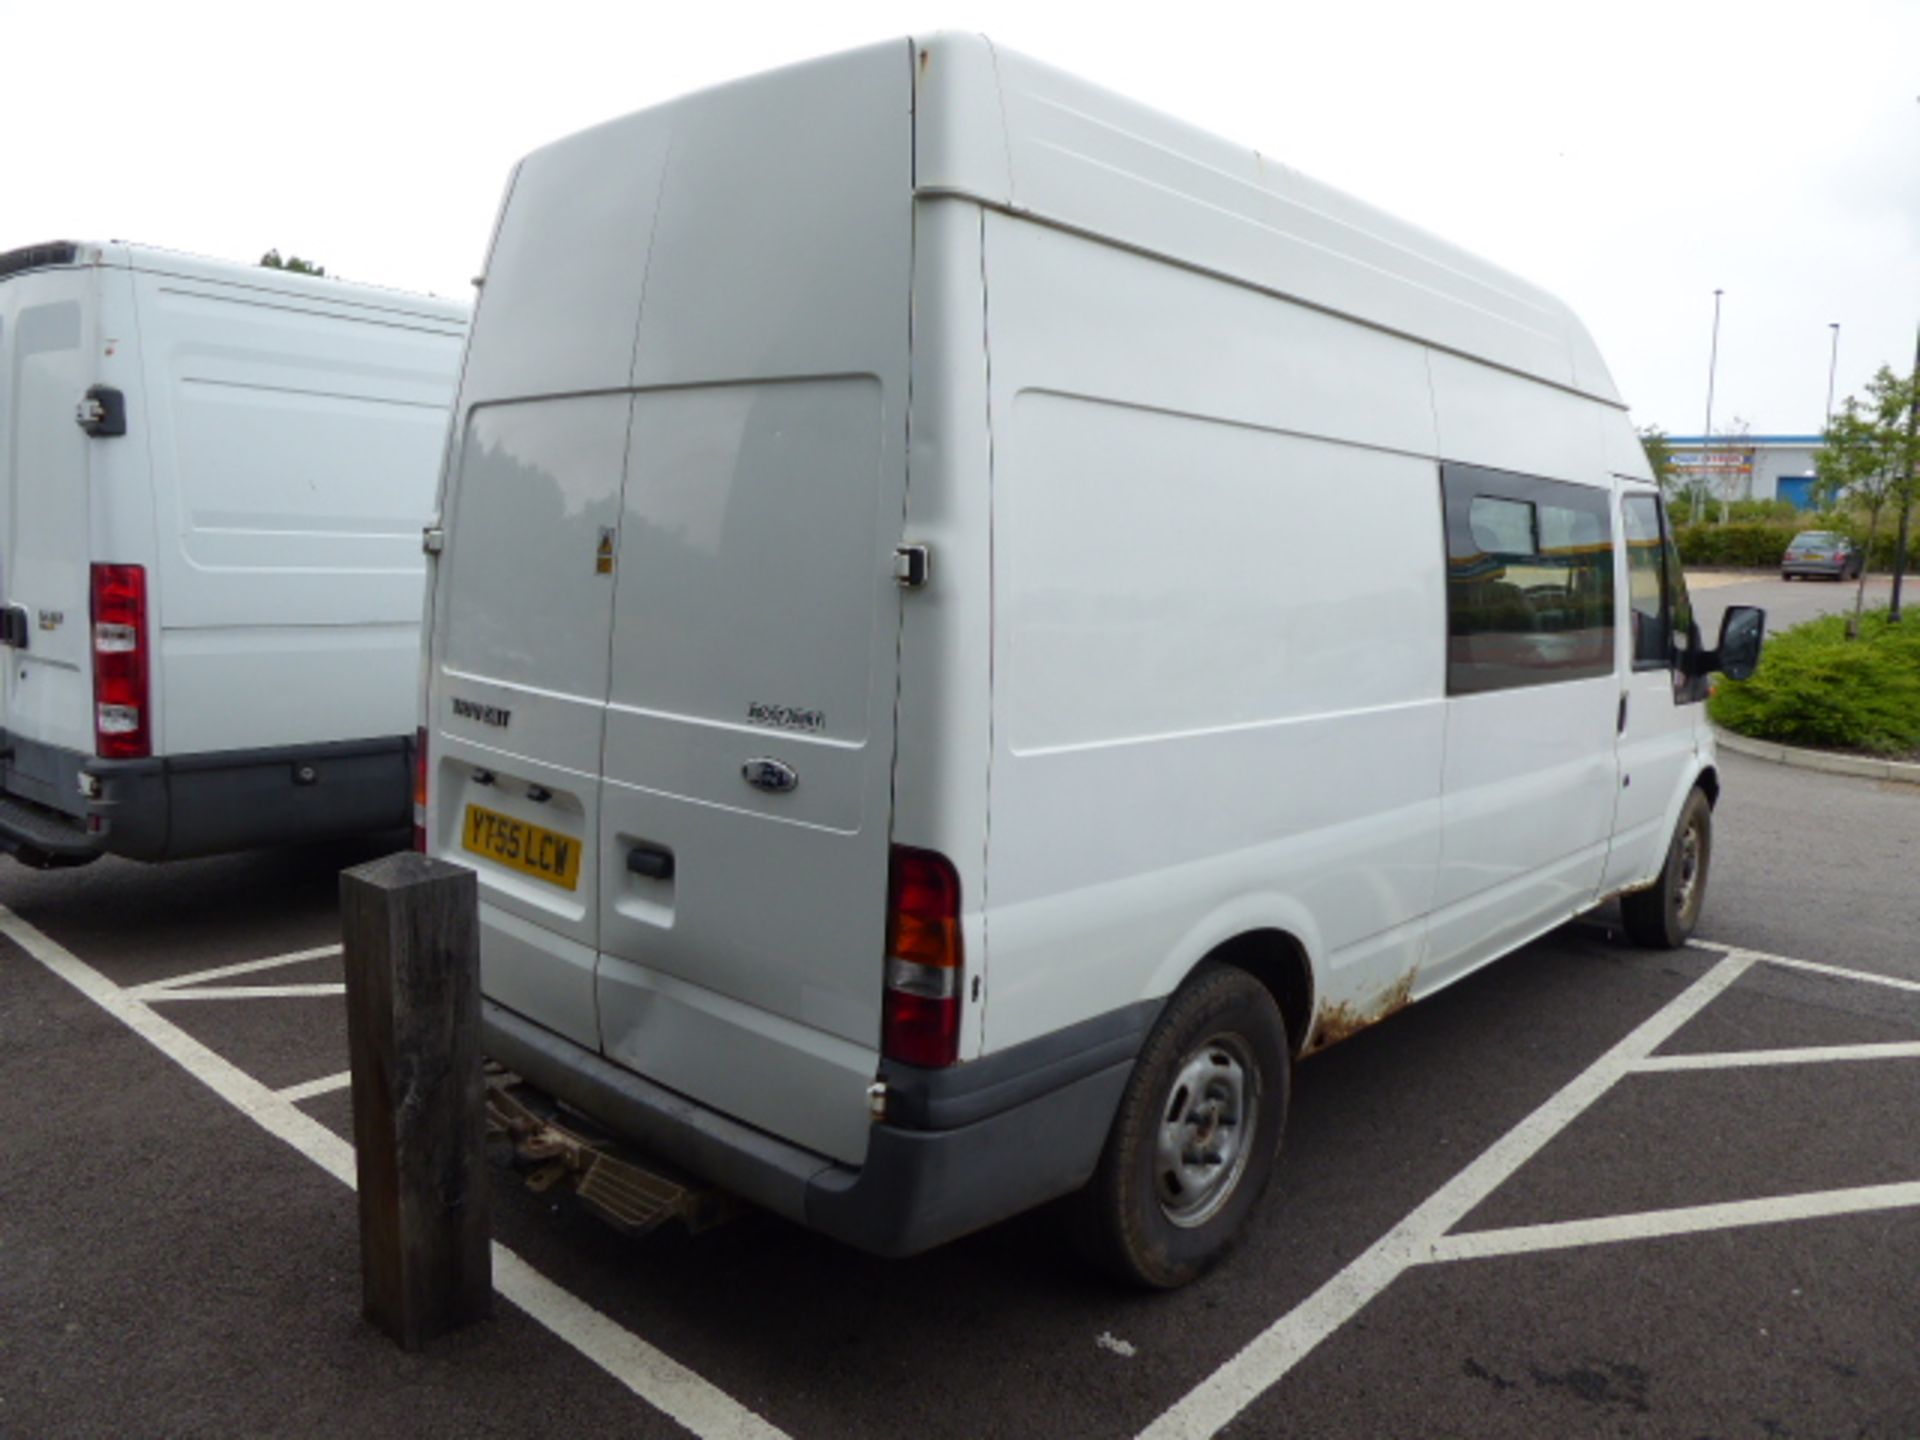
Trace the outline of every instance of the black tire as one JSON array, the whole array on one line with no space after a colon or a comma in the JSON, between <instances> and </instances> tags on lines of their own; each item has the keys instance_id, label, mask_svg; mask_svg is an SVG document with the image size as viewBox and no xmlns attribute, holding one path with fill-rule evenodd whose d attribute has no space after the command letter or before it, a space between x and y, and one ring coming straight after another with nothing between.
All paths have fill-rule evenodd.
<instances>
[{"instance_id":1,"label":"black tire","mask_svg":"<svg viewBox=\"0 0 1920 1440\"><path fill-rule=\"evenodd\" d=\"M1703 905L1710 867L1712 844L1712 811L1706 795L1696 787L1684 805L1659 880L1649 888L1622 897L1623 922L1630 938L1642 947L1672 949L1684 945L1695 928Z\"/></svg>"},{"instance_id":2,"label":"black tire","mask_svg":"<svg viewBox=\"0 0 1920 1440\"><path fill-rule=\"evenodd\" d=\"M1282 1135L1290 1089L1290 1055L1284 1021L1268 989L1247 972L1224 964L1201 968L1169 1001L1142 1049L1120 1104L1095 1175L1067 1208L1075 1244L1096 1266L1125 1281L1155 1289L1177 1288L1202 1274L1230 1249L1271 1178Z\"/></svg>"}]
</instances>

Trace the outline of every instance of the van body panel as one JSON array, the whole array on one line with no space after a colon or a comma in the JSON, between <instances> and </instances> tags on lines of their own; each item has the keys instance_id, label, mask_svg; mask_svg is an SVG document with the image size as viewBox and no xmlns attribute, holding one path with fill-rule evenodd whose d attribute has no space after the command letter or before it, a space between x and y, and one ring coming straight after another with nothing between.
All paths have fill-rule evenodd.
<instances>
[{"instance_id":1,"label":"van body panel","mask_svg":"<svg viewBox=\"0 0 1920 1440\"><path fill-rule=\"evenodd\" d=\"M1162 961L1210 916L1251 896L1271 896L1252 928L1279 928L1312 947L1331 999L1369 997L1416 970L1438 856L1443 657L1417 616L1439 613L1441 542L1425 358L1412 344L1077 237L989 212L986 233L995 476L995 735L988 884L994 997L986 1019L986 1049L1022 1042L1093 1010L1142 999L1169 982Z\"/></svg>"},{"instance_id":2,"label":"van body panel","mask_svg":"<svg viewBox=\"0 0 1920 1440\"><path fill-rule=\"evenodd\" d=\"M1618 488L1619 523L1623 541L1616 556L1621 610L1619 671L1622 714L1617 741L1618 776L1611 844L1600 890L1607 895L1655 878L1664 862L1678 809L1701 769L1703 748L1710 754L1711 732L1703 702L1683 699L1671 670L1663 666L1636 666L1630 596L1651 578L1634 560L1663 550L1659 527L1645 525L1645 517L1660 505L1658 489L1650 484L1623 482Z\"/></svg>"},{"instance_id":3,"label":"van body panel","mask_svg":"<svg viewBox=\"0 0 1920 1440\"><path fill-rule=\"evenodd\" d=\"M596 1036L585 1035L577 966L556 952L551 1007L540 998L537 945L493 960L493 997L679 1092L845 1162L863 1155L879 1038L900 600L891 570L904 501L912 250L911 49L895 42L693 96L548 147L521 165L491 254L460 411L460 449L445 506L449 537L435 612L435 723L460 725L443 698L480 681L481 705L514 711L496 745L575 813L587 854L563 919L541 883L464 848L458 824L472 803L473 725L451 732L436 767L435 846L479 868L489 904L600 952ZM503 502L505 454L554 477ZM750 764L789 766L798 783L781 793L749 784ZM541 433L511 442L494 433L513 422ZM654 856L652 875L628 864L637 850Z\"/></svg>"},{"instance_id":4,"label":"van body panel","mask_svg":"<svg viewBox=\"0 0 1920 1440\"><path fill-rule=\"evenodd\" d=\"M47 247L69 257L56 267L10 269L0 280L0 431L5 467L0 591L33 616L25 647L6 669L4 722L12 756L0 766L0 790L39 809L15 823L0 816L0 843L22 854L78 861L106 851L153 861L404 824L423 565L419 551L465 312L450 302L115 243ZM148 757L110 762L95 759L89 568L95 564L140 566L145 575ZM76 408L94 386L114 393L124 412L124 433L87 433Z\"/></svg>"},{"instance_id":5,"label":"van body panel","mask_svg":"<svg viewBox=\"0 0 1920 1440\"><path fill-rule=\"evenodd\" d=\"M970 1061L982 1051L985 1013L994 988L987 923L988 778L992 751L992 606L980 602L992 594L992 438L988 427L986 301L982 246L985 216L977 204L935 197L915 203L911 437L904 537L929 549L929 582L901 606L893 832L896 843L940 853L952 862L959 882L965 974L959 1055ZM915 67L922 87L933 72Z\"/></svg>"},{"instance_id":6,"label":"van body panel","mask_svg":"<svg viewBox=\"0 0 1920 1440\"><path fill-rule=\"evenodd\" d=\"M90 268L66 268L16 277L0 290L0 373L5 379L0 442L5 444L7 534L0 562L0 590L7 602L23 608L28 644L13 652L3 682L6 730L49 745L91 751L93 746L89 561L91 556L89 439L75 422L75 408L92 380L91 360L97 324L96 284Z\"/></svg>"},{"instance_id":7,"label":"van body panel","mask_svg":"<svg viewBox=\"0 0 1920 1440\"><path fill-rule=\"evenodd\" d=\"M930 1245L1083 1184L1099 1158L1137 1051L1167 996L1227 944L1304 959L1313 1013L1289 1017L1295 1042L1315 1050L1511 950L1646 871L1682 797L1619 794L1689 784L1712 752L1684 715L1649 710L1658 766L1615 734L1625 666L1616 476L1643 475L1623 409L1583 327L1560 302L1489 264L1286 169L972 37L938 36L798 66L694 95L560 143L523 162L501 218L450 456L427 707L435 749L429 847L483 873L488 1043L532 1080L676 1163L814 1227L887 1255ZM958 1064L920 1069L880 1055L889 843L941 854L959 879ZM603 414L551 434L553 454L593 428L592 518L500 506L477 447L491 409ZM563 889L464 849L460 822L472 804L586 837L580 878ZM545 526L578 551L614 517L610 590L544 589L501 567ZM1462 532L1451 476L1509 500ZM579 279L531 274L571 245ZM894 572L899 544L929 563Z\"/></svg>"},{"instance_id":8,"label":"van body panel","mask_svg":"<svg viewBox=\"0 0 1920 1440\"><path fill-rule=\"evenodd\" d=\"M633 372L637 398L625 492L603 789L600 1019L604 1052L665 1085L845 1162L864 1155L879 1038L900 599L891 571L904 502L912 243L911 49L883 44L692 97L671 107L672 149L655 223ZM672 880L654 881L624 868L636 844L672 853ZM798 785L775 793L748 784L746 765L762 759L790 767ZM658 1040L677 1007L687 1033L731 1037L716 1051Z\"/></svg>"},{"instance_id":9,"label":"van body panel","mask_svg":"<svg viewBox=\"0 0 1920 1440\"><path fill-rule=\"evenodd\" d=\"M1613 752L1619 681L1612 674L1450 696L1444 776L1445 847L1433 898L1434 914L1426 981L1437 986L1584 908L1596 897L1608 848L1617 772ZM1452 355L1433 354L1431 364L1442 459L1472 459L1473 466L1612 490L1605 468L1598 407L1569 394ZM1620 600L1616 587L1614 613L1616 638Z\"/></svg>"},{"instance_id":10,"label":"van body panel","mask_svg":"<svg viewBox=\"0 0 1920 1440\"><path fill-rule=\"evenodd\" d=\"M590 853L598 831L617 524L632 402L624 393L495 403L461 412L460 472L443 521L460 537L436 567L443 598L434 611L439 676L429 753L434 772L434 832L479 876L484 918L504 934L482 939L483 986L494 998L580 1044L598 1046L592 967L599 943L598 874ZM488 813L543 828L580 847L573 887L564 887L463 845L470 823Z\"/></svg>"},{"instance_id":11,"label":"van body panel","mask_svg":"<svg viewBox=\"0 0 1920 1440\"><path fill-rule=\"evenodd\" d=\"M629 377L655 204L667 156L668 130L658 111L617 119L543 148L523 160L514 173L489 255L460 386L460 416L490 402L624 389Z\"/></svg>"},{"instance_id":12,"label":"van body panel","mask_svg":"<svg viewBox=\"0 0 1920 1440\"><path fill-rule=\"evenodd\" d=\"M158 636L154 669L157 708L166 714L169 740L181 740L184 753L201 754L245 750L267 735L280 745L314 744L362 734L384 722L388 735L405 735L404 717L395 716L394 694L409 695L417 677L420 644L419 625L404 620L350 625L259 624L163 629ZM244 687L246 704L234 704L235 687Z\"/></svg>"},{"instance_id":13,"label":"van body panel","mask_svg":"<svg viewBox=\"0 0 1920 1440\"><path fill-rule=\"evenodd\" d=\"M1559 386L1617 406L1620 398L1591 338L1567 306L1545 291L1444 240L1280 163L1035 60L989 45L992 65L980 63L978 37L938 35L924 39L920 151L938 164L925 178L945 191L1103 237Z\"/></svg>"}]
</instances>

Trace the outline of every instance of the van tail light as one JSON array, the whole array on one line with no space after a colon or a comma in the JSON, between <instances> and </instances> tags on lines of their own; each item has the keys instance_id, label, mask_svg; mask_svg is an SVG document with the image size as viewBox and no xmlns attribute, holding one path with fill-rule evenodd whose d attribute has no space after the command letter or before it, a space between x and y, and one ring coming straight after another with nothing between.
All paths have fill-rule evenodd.
<instances>
[{"instance_id":1,"label":"van tail light","mask_svg":"<svg viewBox=\"0 0 1920 1440\"><path fill-rule=\"evenodd\" d=\"M109 759L144 759L151 755L150 639L145 568L141 565L97 564L91 565L92 662L97 756Z\"/></svg>"},{"instance_id":2,"label":"van tail light","mask_svg":"<svg viewBox=\"0 0 1920 1440\"><path fill-rule=\"evenodd\" d=\"M963 971L959 878L951 862L937 853L894 846L890 856L886 970L881 1051L887 1059L931 1069L952 1065L957 1060Z\"/></svg>"},{"instance_id":3,"label":"van tail light","mask_svg":"<svg viewBox=\"0 0 1920 1440\"><path fill-rule=\"evenodd\" d=\"M417 729L414 756L412 849L423 854L427 851L426 821L428 809L428 728L423 725Z\"/></svg>"}]
</instances>

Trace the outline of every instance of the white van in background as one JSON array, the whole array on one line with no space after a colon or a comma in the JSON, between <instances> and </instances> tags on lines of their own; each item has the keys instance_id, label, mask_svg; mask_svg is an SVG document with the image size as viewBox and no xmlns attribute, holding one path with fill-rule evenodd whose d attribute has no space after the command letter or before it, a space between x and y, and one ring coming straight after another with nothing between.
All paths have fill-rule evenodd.
<instances>
[{"instance_id":1,"label":"white van in background","mask_svg":"<svg viewBox=\"0 0 1920 1440\"><path fill-rule=\"evenodd\" d=\"M32 865L81 863L103 853L158 860L407 825L424 562L420 552L468 315L466 304L117 243L54 243L0 254L0 798L0 845Z\"/></svg>"},{"instance_id":2,"label":"white van in background","mask_svg":"<svg viewBox=\"0 0 1920 1440\"><path fill-rule=\"evenodd\" d=\"M1231 1242L1274 1167L1294 1058L1353 1032L1617 894L1639 939L1678 945L1700 913L1718 778L1701 700L1709 667L1641 447L1592 341L1565 306L1488 264L1296 173L974 37L885 44L743 81L608 123L532 154L515 171L488 263L456 408L429 616L424 844L479 871L488 1053L666 1162L867 1250L904 1255L1075 1190L1088 1246L1122 1274L1155 1286L1188 1280ZM1734 611L1726 669L1752 663L1759 612Z\"/></svg>"}]
</instances>

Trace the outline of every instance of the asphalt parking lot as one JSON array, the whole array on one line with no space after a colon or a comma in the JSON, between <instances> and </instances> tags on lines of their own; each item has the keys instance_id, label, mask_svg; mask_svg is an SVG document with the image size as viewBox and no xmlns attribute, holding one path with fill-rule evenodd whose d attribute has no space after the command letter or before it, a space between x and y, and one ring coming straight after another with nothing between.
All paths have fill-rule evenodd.
<instances>
[{"instance_id":1,"label":"asphalt parking lot","mask_svg":"<svg viewBox=\"0 0 1920 1440\"><path fill-rule=\"evenodd\" d=\"M627 1238L495 1165L496 1317L408 1356L360 1322L343 1017L334 905L337 870L382 852L379 845L265 853L153 869L113 862L51 875L0 863L0 1093L7 1097L0 1185L0 1435L63 1435L1002 1435L1915 1436L1920 1423L1920 788L1800 772L1726 755L1711 894L1698 945L1673 954L1632 950L1597 916L1564 929L1302 1066L1280 1179L1231 1264L1182 1293L1141 1297L1087 1277L1064 1253L1054 1215L1033 1215L909 1262L878 1262L762 1215L705 1234Z\"/></svg>"},{"instance_id":2,"label":"asphalt parking lot","mask_svg":"<svg viewBox=\"0 0 1920 1440\"><path fill-rule=\"evenodd\" d=\"M1782 580L1777 574L1746 571L1689 571L1688 580L1700 630L1707 644L1715 643L1724 609L1733 604L1759 605L1768 611L1768 633L1775 633L1821 615L1852 611L1858 588L1856 581ZM1891 593L1891 577L1884 575L1867 576L1864 599L1868 609L1887 606ZM1920 575L1908 574L1903 585L1903 609L1920 609Z\"/></svg>"}]
</instances>

